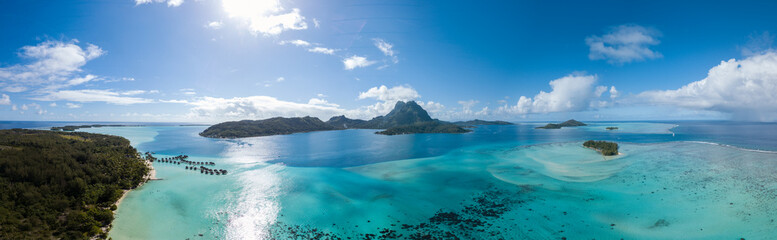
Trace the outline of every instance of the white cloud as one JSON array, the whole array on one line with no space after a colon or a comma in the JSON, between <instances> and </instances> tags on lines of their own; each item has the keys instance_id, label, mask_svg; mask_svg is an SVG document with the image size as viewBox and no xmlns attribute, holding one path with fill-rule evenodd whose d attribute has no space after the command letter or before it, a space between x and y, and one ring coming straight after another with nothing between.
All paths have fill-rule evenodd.
<instances>
[{"instance_id":1,"label":"white cloud","mask_svg":"<svg viewBox=\"0 0 777 240\"><path fill-rule=\"evenodd\" d=\"M352 56L347 58L343 60L343 63L346 70L350 70L354 69L358 67L366 67L376 63L375 61L370 61L365 57L363 57L354 55Z\"/></svg>"},{"instance_id":2,"label":"white cloud","mask_svg":"<svg viewBox=\"0 0 777 240\"><path fill-rule=\"evenodd\" d=\"M309 46L312 44L306 41L297 39L298 40L282 41L279 43L280 45L291 44L297 46Z\"/></svg>"},{"instance_id":3,"label":"white cloud","mask_svg":"<svg viewBox=\"0 0 777 240\"><path fill-rule=\"evenodd\" d=\"M177 7L181 5L184 1L185 0L135 0L137 6L138 5L153 3L167 3L168 7Z\"/></svg>"},{"instance_id":4,"label":"white cloud","mask_svg":"<svg viewBox=\"0 0 777 240\"><path fill-rule=\"evenodd\" d=\"M322 98L328 97L324 94L320 93L319 93L318 92L317 97Z\"/></svg>"},{"instance_id":5,"label":"white cloud","mask_svg":"<svg viewBox=\"0 0 777 240\"><path fill-rule=\"evenodd\" d=\"M5 94L2 94L0 98L0 105L10 105L11 103L10 96Z\"/></svg>"},{"instance_id":6,"label":"white cloud","mask_svg":"<svg viewBox=\"0 0 777 240\"><path fill-rule=\"evenodd\" d=\"M619 93L615 87L616 86L611 86L610 90L609 91L610 97L613 99L618 97L619 95Z\"/></svg>"},{"instance_id":7,"label":"white cloud","mask_svg":"<svg viewBox=\"0 0 777 240\"><path fill-rule=\"evenodd\" d=\"M80 108L83 106L79 104L69 103L70 102L66 103L66 107L73 109L76 108Z\"/></svg>"},{"instance_id":8,"label":"white cloud","mask_svg":"<svg viewBox=\"0 0 777 240\"><path fill-rule=\"evenodd\" d=\"M672 105L686 108L717 111L730 114L735 118L741 120L770 121L777 121L777 80L777 53L773 51L745 58L741 60L731 59L727 61L723 61L718 65L710 69L706 78L688 84L676 90L650 91L640 93L637 97L652 103Z\"/></svg>"},{"instance_id":9,"label":"white cloud","mask_svg":"<svg viewBox=\"0 0 777 240\"><path fill-rule=\"evenodd\" d=\"M475 100L470 100L466 101L458 101L458 104L462 105L462 112L466 114L471 114L472 112L472 110L471 110L475 105L479 103L479 101Z\"/></svg>"},{"instance_id":10,"label":"white cloud","mask_svg":"<svg viewBox=\"0 0 777 240\"><path fill-rule=\"evenodd\" d=\"M601 36L590 36L584 39L590 50L589 59L594 60L606 60L611 64L622 64L634 61L643 61L647 59L654 59L662 57L661 53L651 50L650 47L661 43L657 38L661 35L657 30L636 25L627 24L618 26L611 28L609 32Z\"/></svg>"},{"instance_id":11,"label":"white cloud","mask_svg":"<svg viewBox=\"0 0 777 240\"><path fill-rule=\"evenodd\" d=\"M417 103L429 113L431 114L429 115L434 115L434 113L438 113L444 110L445 110L445 106L438 102L428 101L429 102L418 101Z\"/></svg>"},{"instance_id":12,"label":"white cloud","mask_svg":"<svg viewBox=\"0 0 777 240\"><path fill-rule=\"evenodd\" d=\"M308 49L309 52L318 53L320 53L330 55L334 54L334 52L338 50L334 49L333 49L322 47L316 47Z\"/></svg>"},{"instance_id":13,"label":"white cloud","mask_svg":"<svg viewBox=\"0 0 777 240\"><path fill-rule=\"evenodd\" d=\"M59 100L78 102L102 102L121 105L125 105L141 103L150 103L154 100L141 98L120 96L120 93L107 90L85 89L80 90L63 90L50 92L43 96L34 98L34 100L45 101L61 101Z\"/></svg>"},{"instance_id":14,"label":"white cloud","mask_svg":"<svg viewBox=\"0 0 777 240\"><path fill-rule=\"evenodd\" d=\"M278 35L284 31L291 30L300 30L307 29L307 23L304 21L305 17L300 14L300 9L294 8L287 12L281 5L280 0L264 0L260 1L246 0L222 0L222 6L231 18L237 18L246 21L249 29L252 33L257 34L261 33L266 36Z\"/></svg>"},{"instance_id":15,"label":"white cloud","mask_svg":"<svg viewBox=\"0 0 777 240\"><path fill-rule=\"evenodd\" d=\"M14 86L8 86L4 88L3 87L3 91L10 92L15 92L13 93L19 92L23 92L27 90L27 88L22 86L16 85L12 85Z\"/></svg>"},{"instance_id":16,"label":"white cloud","mask_svg":"<svg viewBox=\"0 0 777 240\"><path fill-rule=\"evenodd\" d=\"M96 79L97 77L93 75L88 75L84 77L72 77L74 74L82 71L81 67L91 60L103 55L105 52L97 46L92 44L86 44L84 49L78 45L78 40L73 40L68 42L56 41L46 41L34 46L25 46L21 48L20 57L31 60L31 62L25 65L18 64L0 69L0 87L3 87L5 91L14 92L26 91L30 87L40 86L43 85L50 89L56 87L72 86L88 82Z\"/></svg>"},{"instance_id":17,"label":"white cloud","mask_svg":"<svg viewBox=\"0 0 777 240\"><path fill-rule=\"evenodd\" d=\"M12 111L17 111L18 110L17 105L12 105Z\"/></svg>"},{"instance_id":18,"label":"white cloud","mask_svg":"<svg viewBox=\"0 0 777 240\"><path fill-rule=\"evenodd\" d=\"M386 56L387 56L391 57L391 61L395 64L399 62L399 61L393 49L393 44L389 43L382 39L378 38L374 38L373 41L375 46Z\"/></svg>"},{"instance_id":19,"label":"white cloud","mask_svg":"<svg viewBox=\"0 0 777 240\"><path fill-rule=\"evenodd\" d=\"M332 105L309 104L292 102L280 100L267 96L252 96L248 97L239 97L226 99L224 98L204 97L189 103L191 107L189 117L213 121L248 119L262 119L279 116L288 117L296 117L311 116L323 119L327 119L332 116L344 114L344 110Z\"/></svg>"},{"instance_id":20,"label":"white cloud","mask_svg":"<svg viewBox=\"0 0 777 240\"><path fill-rule=\"evenodd\" d=\"M596 76L592 75L572 74L561 78L550 81L549 84L552 90L549 92L541 91L532 98L524 96L520 97L516 104L512 106L504 105L497 110L498 112L514 114L542 113L579 111L584 110L592 106L602 106L597 100L606 90L606 87L600 86L595 88Z\"/></svg>"},{"instance_id":21,"label":"white cloud","mask_svg":"<svg viewBox=\"0 0 777 240\"><path fill-rule=\"evenodd\" d=\"M212 21L205 25L206 28L215 29L219 29L223 26L223 22L219 21Z\"/></svg>"},{"instance_id":22,"label":"white cloud","mask_svg":"<svg viewBox=\"0 0 777 240\"><path fill-rule=\"evenodd\" d=\"M126 91L119 93L122 95L127 95L131 96L132 95L136 95L150 93L150 91L140 90L128 90L130 91Z\"/></svg>"},{"instance_id":23,"label":"white cloud","mask_svg":"<svg viewBox=\"0 0 777 240\"><path fill-rule=\"evenodd\" d=\"M337 104L331 103L324 99L316 98L311 98L308 102L308 104L313 105L317 105L335 107L339 107L339 105Z\"/></svg>"},{"instance_id":24,"label":"white cloud","mask_svg":"<svg viewBox=\"0 0 777 240\"><path fill-rule=\"evenodd\" d=\"M276 79L276 82L281 82L285 81L285 78L284 77L280 77Z\"/></svg>"},{"instance_id":25,"label":"white cloud","mask_svg":"<svg viewBox=\"0 0 777 240\"><path fill-rule=\"evenodd\" d=\"M318 19L314 18L312 19L314 24L315 28L318 28L316 29L320 28L320 23Z\"/></svg>"},{"instance_id":26,"label":"white cloud","mask_svg":"<svg viewBox=\"0 0 777 240\"><path fill-rule=\"evenodd\" d=\"M409 101L414 100L421 97L416 90L408 86L398 86L390 88L386 87L384 84L379 87L374 87L369 89L365 92L360 92L358 98L361 99L373 98L382 101L394 102L399 101Z\"/></svg>"},{"instance_id":27,"label":"white cloud","mask_svg":"<svg viewBox=\"0 0 777 240\"><path fill-rule=\"evenodd\" d=\"M397 86L389 88L382 84L380 87L374 87L369 89L365 92L360 92L358 98L361 99L375 99L381 101L373 105L365 106L353 111L349 112L351 116L360 116L358 117L368 118L380 115L384 115L392 110L397 101L408 101L415 100L421 97L416 90L408 86ZM438 107L437 105L432 107Z\"/></svg>"},{"instance_id":28,"label":"white cloud","mask_svg":"<svg viewBox=\"0 0 777 240\"><path fill-rule=\"evenodd\" d=\"M51 102L53 103L49 104L50 107L57 107L57 104L55 102Z\"/></svg>"}]
</instances>

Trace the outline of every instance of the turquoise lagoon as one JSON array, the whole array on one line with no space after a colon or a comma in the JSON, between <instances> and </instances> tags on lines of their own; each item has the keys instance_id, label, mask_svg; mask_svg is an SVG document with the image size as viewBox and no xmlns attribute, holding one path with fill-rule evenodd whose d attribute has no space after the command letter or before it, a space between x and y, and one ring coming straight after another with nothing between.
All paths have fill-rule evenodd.
<instances>
[{"instance_id":1,"label":"turquoise lagoon","mask_svg":"<svg viewBox=\"0 0 777 240\"><path fill-rule=\"evenodd\" d=\"M775 125L754 125L751 132L719 130L729 124L688 122L670 123L628 123L598 123L588 127L553 130L533 129L533 124L510 126L480 126L467 134L424 134L393 136L376 135L370 130L331 131L233 140L207 139L196 135L206 127L190 126L165 126L98 128L84 130L127 137L139 150L155 152L158 157L187 154L195 161L210 161L231 173L225 176L202 175L178 165L154 163L158 178L129 193L118 210L110 236L114 239L334 239L421 239L428 235L448 239L554 239L766 239L777 236L777 173ZM589 138L620 142L622 155L606 158L580 145ZM619 126L619 131L603 130L608 126Z\"/></svg>"}]
</instances>

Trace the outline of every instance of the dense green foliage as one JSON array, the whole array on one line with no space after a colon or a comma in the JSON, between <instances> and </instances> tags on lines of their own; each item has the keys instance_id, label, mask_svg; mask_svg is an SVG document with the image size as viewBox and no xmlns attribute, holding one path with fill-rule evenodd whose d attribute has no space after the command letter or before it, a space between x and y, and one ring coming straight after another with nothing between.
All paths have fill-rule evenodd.
<instances>
[{"instance_id":1,"label":"dense green foliage","mask_svg":"<svg viewBox=\"0 0 777 240\"><path fill-rule=\"evenodd\" d=\"M617 143L604 141L599 141L589 140L583 143L584 148L585 147L594 149L600 152L604 155L606 156L617 155L618 153L618 149L619 147Z\"/></svg>"},{"instance_id":2,"label":"dense green foliage","mask_svg":"<svg viewBox=\"0 0 777 240\"><path fill-rule=\"evenodd\" d=\"M289 134L301 132L305 132L329 130L334 130L338 129L326 123L315 117L291 118L276 117L274 118L259 120L247 120L219 123L208 128L199 135L214 138L237 138L263 136Z\"/></svg>"},{"instance_id":3,"label":"dense green foliage","mask_svg":"<svg viewBox=\"0 0 777 240\"><path fill-rule=\"evenodd\" d=\"M573 119L570 119L570 120L557 124L550 123L544 126L538 127L535 128L538 129L559 129L563 127L570 127L583 126L587 126L587 124L577 121Z\"/></svg>"},{"instance_id":4,"label":"dense green foliage","mask_svg":"<svg viewBox=\"0 0 777 240\"><path fill-rule=\"evenodd\" d=\"M509 122L503 121L490 121L475 119L476 120L464 121L454 122L454 124L461 126L466 126L485 125L513 125L515 124Z\"/></svg>"},{"instance_id":5,"label":"dense green foliage","mask_svg":"<svg viewBox=\"0 0 777 240\"><path fill-rule=\"evenodd\" d=\"M131 189L142 183L149 170L129 141L120 137L79 132L59 132L35 130L12 129L0 131L0 239L85 239L95 236L105 238L102 228L109 225L113 219L112 208L125 189Z\"/></svg>"},{"instance_id":6,"label":"dense green foliage","mask_svg":"<svg viewBox=\"0 0 777 240\"><path fill-rule=\"evenodd\" d=\"M394 127L376 133L376 134L391 135L407 134L422 133L465 133L471 131L454 124L437 122L438 121L433 121L429 122L421 122L419 123Z\"/></svg>"},{"instance_id":7,"label":"dense green foliage","mask_svg":"<svg viewBox=\"0 0 777 240\"><path fill-rule=\"evenodd\" d=\"M96 127L94 128L101 127L118 127L131 126L129 125L110 125L98 124L94 124L92 125L68 125L61 127L51 127L51 130L55 131L59 130L64 131L73 131L82 128L89 128Z\"/></svg>"}]
</instances>

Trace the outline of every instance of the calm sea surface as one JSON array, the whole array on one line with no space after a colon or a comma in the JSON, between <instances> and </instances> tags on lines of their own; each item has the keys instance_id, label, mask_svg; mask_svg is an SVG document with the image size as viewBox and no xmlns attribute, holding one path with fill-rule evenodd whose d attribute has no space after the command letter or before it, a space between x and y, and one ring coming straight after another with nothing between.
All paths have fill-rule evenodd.
<instances>
[{"instance_id":1,"label":"calm sea surface","mask_svg":"<svg viewBox=\"0 0 777 240\"><path fill-rule=\"evenodd\" d=\"M154 163L159 178L130 193L120 207L110 235L114 239L224 239L311 238L317 236L348 238L416 239L426 236L456 236L463 239L561 239L620 239L766 239L777 235L777 203L777 124L712 121L682 121L678 122L593 122L590 126L555 130L534 129L539 123L524 123L512 126L479 126L468 134L423 134L392 136L375 135L373 130L330 131L232 140L208 139L197 135L207 127L148 123L101 123L109 124L146 125L142 127L113 127L81 129L88 132L111 134L126 137L142 152L149 151L160 157L186 154L194 161L213 161L216 168L230 171L226 176L205 175L168 163ZM580 146L582 142L591 139L615 141L621 145L621 156L606 158ZM0 122L0 128L47 128L54 126L96 123L52 122ZM609 126L617 126L619 130L604 130Z\"/></svg>"}]
</instances>

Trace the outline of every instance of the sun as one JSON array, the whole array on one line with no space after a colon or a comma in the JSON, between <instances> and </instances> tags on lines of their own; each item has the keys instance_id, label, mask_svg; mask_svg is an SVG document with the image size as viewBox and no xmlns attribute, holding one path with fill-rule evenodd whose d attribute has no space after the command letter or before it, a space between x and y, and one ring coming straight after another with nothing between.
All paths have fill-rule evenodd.
<instances>
[{"instance_id":1,"label":"sun","mask_svg":"<svg viewBox=\"0 0 777 240\"><path fill-rule=\"evenodd\" d=\"M258 16L262 16L277 12L282 10L279 0L222 0L222 6L225 12L231 17L249 18L253 18Z\"/></svg>"}]
</instances>

